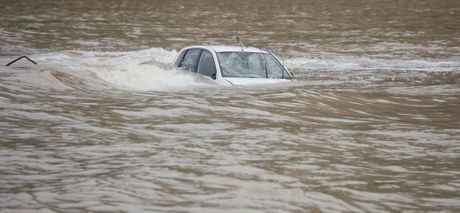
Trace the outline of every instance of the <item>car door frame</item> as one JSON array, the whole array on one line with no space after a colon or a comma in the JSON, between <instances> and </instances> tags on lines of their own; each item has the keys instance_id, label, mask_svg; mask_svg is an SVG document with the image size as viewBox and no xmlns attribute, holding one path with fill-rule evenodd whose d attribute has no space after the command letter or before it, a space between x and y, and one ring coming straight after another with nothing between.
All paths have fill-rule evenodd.
<instances>
[{"instance_id":1,"label":"car door frame","mask_svg":"<svg viewBox=\"0 0 460 213\"><path fill-rule=\"evenodd\" d=\"M217 80L219 71L219 66L215 52L215 51L207 49L208 48L201 48L202 50L200 54L200 56L197 65L197 71L196 73L201 75L205 77L207 77L213 80ZM209 53L211 55L214 65L215 72L214 77L216 78L213 78L209 76L199 73L198 69L200 65L203 54L205 51Z\"/></svg>"},{"instance_id":2,"label":"car door frame","mask_svg":"<svg viewBox=\"0 0 460 213\"><path fill-rule=\"evenodd\" d=\"M221 70L216 52L213 48L204 46L191 46L181 49L178 55L176 55L175 59L172 61L174 61L174 65L175 67L179 67L187 52L192 49L197 49L206 50L210 52L213 58L215 64L216 72L216 79L213 79L208 76L202 75L214 81L219 84L224 85L233 85L230 83L222 77ZM197 67L200 61L199 59L196 65ZM201 54L200 52L200 56L201 58Z\"/></svg>"},{"instance_id":3,"label":"car door frame","mask_svg":"<svg viewBox=\"0 0 460 213\"><path fill-rule=\"evenodd\" d=\"M193 70L191 70L188 72L197 73L198 64L199 64L202 52L203 52L203 48L193 47L195 48L189 48L183 51L183 53L181 53L179 57L181 59L176 61L177 65L175 65L179 68L183 68L181 66L183 63L189 51L195 50L199 50L198 56L196 62L195 62Z\"/></svg>"}]
</instances>

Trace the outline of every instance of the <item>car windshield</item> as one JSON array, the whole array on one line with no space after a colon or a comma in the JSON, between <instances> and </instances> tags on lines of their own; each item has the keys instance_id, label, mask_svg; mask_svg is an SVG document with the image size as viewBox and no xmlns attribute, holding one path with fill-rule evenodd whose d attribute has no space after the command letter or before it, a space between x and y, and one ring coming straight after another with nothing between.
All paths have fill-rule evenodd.
<instances>
[{"instance_id":1,"label":"car windshield","mask_svg":"<svg viewBox=\"0 0 460 213\"><path fill-rule=\"evenodd\" d=\"M266 53L244 52L221 52L217 53L219 63L223 77L255 78L290 78L286 72L284 68L275 57L270 54Z\"/></svg>"}]
</instances>

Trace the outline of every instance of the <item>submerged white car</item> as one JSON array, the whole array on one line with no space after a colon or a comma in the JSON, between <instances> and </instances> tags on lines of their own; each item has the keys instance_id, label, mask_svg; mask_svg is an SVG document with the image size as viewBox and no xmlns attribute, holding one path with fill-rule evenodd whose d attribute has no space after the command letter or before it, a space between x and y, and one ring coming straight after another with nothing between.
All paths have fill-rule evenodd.
<instances>
[{"instance_id":1,"label":"submerged white car","mask_svg":"<svg viewBox=\"0 0 460 213\"><path fill-rule=\"evenodd\" d=\"M218 85L242 85L257 84L274 83L291 82L293 76L284 65L280 62L278 58L268 51L260 49L256 47L228 46L191 46L182 49L173 61L174 65L180 69L200 74L215 81Z\"/></svg>"}]
</instances>

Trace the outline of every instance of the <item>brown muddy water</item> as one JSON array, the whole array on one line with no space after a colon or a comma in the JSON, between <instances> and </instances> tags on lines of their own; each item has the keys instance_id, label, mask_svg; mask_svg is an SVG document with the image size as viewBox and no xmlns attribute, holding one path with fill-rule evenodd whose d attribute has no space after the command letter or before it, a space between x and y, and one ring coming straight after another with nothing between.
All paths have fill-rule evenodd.
<instances>
[{"instance_id":1,"label":"brown muddy water","mask_svg":"<svg viewBox=\"0 0 460 213\"><path fill-rule=\"evenodd\" d=\"M315 1L310 0L162 1L50 1L2 0L0 11L0 194L0 212L78 212L95 211L164 212L328 212L460 211L460 4L459 0ZM208 80L173 69L169 64L181 47L196 44L232 44L236 34L281 56L289 69L295 74L296 80L289 84L236 87L221 87ZM38 65L20 61L9 67L2 66L20 55L29 55Z\"/></svg>"}]
</instances>

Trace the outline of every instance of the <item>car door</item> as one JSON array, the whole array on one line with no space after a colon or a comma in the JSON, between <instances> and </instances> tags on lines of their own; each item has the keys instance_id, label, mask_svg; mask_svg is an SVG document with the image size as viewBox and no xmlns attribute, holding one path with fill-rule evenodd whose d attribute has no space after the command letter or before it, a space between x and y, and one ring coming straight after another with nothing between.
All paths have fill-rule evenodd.
<instances>
[{"instance_id":1,"label":"car door","mask_svg":"<svg viewBox=\"0 0 460 213\"><path fill-rule=\"evenodd\" d=\"M198 61L200 57L202 50L200 49L189 49L182 60L179 65L179 68L193 72L195 72L197 71Z\"/></svg>"},{"instance_id":2,"label":"car door","mask_svg":"<svg viewBox=\"0 0 460 213\"><path fill-rule=\"evenodd\" d=\"M215 80L216 78L216 74L217 72L215 62L213 57L211 53L207 50L203 50L201 54L200 59L198 65L197 72L202 75L207 76Z\"/></svg>"}]
</instances>

